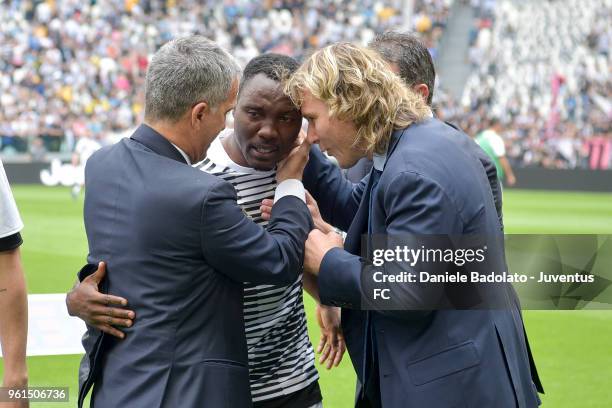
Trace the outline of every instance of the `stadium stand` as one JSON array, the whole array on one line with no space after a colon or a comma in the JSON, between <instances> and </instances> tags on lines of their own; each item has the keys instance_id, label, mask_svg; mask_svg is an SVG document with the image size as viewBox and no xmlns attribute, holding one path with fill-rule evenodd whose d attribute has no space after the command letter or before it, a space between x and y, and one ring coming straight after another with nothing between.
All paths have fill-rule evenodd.
<instances>
[{"instance_id":1,"label":"stadium stand","mask_svg":"<svg viewBox=\"0 0 612 408\"><path fill-rule=\"evenodd\" d=\"M509 158L515 166L538 166L557 169L562 168L612 169L612 130L610 126L612 113L612 82L610 78L610 51L612 0L583 1L579 0L550 1L512 0L486 1L473 1L477 17L469 57L473 68L460 101L455 101L443 93L438 101L440 116L457 123L470 134L474 135L487 128L487 118L499 118L504 124Z\"/></svg>"},{"instance_id":2,"label":"stadium stand","mask_svg":"<svg viewBox=\"0 0 612 408\"><path fill-rule=\"evenodd\" d=\"M35 0L3 2L0 7L0 153L7 158L17 155L39 162L55 152L71 153L81 137L92 137L108 144L130 133L143 115L143 84L149 56L163 43L174 37L196 33L210 37L231 51L242 64L262 52L281 52L301 59L311 50L342 40L366 43L378 33L390 28L411 29L418 32L436 61L454 0L358 0L267 0L256 2L244 0L206 1L186 0L65 0L60 2ZM473 67L461 98L456 99L439 87L434 102L439 116L460 126L473 136L488 127L489 118L499 118L504 123L508 157L513 165L558 168L608 169L612 167L612 133L610 127L612 83L610 79L610 19L612 0L564 1L508 0L456 0L473 9L474 25L470 33L470 49L466 63ZM403 7L407 4L414 6L409 14Z\"/></svg>"},{"instance_id":3,"label":"stadium stand","mask_svg":"<svg viewBox=\"0 0 612 408\"><path fill-rule=\"evenodd\" d=\"M27 152L32 160L43 160L48 152L71 152L79 138L92 137L111 143L128 134L141 119L143 112L143 84L149 56L162 44L171 38L197 33L213 39L230 50L242 64L262 52L281 52L301 59L309 50L346 39L366 44L379 32L404 25L401 11L405 1L269 0L256 2L243 0L212 1L103 0L94 1L66 0L57 2L49 1L13 1L0 3L0 101L3 107L0 113L0 148L4 157ZM434 53L452 0L417 0L413 4L416 12L412 23L425 37Z\"/></svg>"}]
</instances>

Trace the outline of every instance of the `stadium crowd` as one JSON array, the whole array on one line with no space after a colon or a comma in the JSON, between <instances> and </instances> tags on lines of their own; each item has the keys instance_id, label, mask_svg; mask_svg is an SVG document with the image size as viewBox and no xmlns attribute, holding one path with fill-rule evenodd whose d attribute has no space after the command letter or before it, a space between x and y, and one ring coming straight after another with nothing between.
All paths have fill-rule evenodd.
<instances>
[{"instance_id":1,"label":"stadium crowd","mask_svg":"<svg viewBox=\"0 0 612 408\"><path fill-rule=\"evenodd\" d=\"M503 135L508 149L508 157L516 166L541 166L551 168L577 168L612 169L612 82L610 78L610 43L612 32L610 24L612 0L582 0L546 1L500 0L495 3L490 1L476 1L478 14L469 57L474 70L467 82L461 102L449 101L448 97L439 102L446 120L455 121L472 135L487 127L486 118L499 118L506 128Z\"/></svg>"},{"instance_id":2,"label":"stadium crowd","mask_svg":"<svg viewBox=\"0 0 612 408\"><path fill-rule=\"evenodd\" d=\"M390 28L409 28L419 33L435 59L453 0L415 0L410 22L406 27L402 0L269 0L258 2L242 0L211 1L100 0L86 2L66 0L61 2L45 1L13 1L1 4L0 25L0 146L3 155L28 152L34 160L45 158L46 152L72 152L80 138L89 137L105 142L113 142L130 133L142 116L144 79L149 57L160 45L172 38L193 33L206 35L230 51L243 64L262 52L279 52L301 59L311 51L337 41L348 40L365 44L378 33ZM509 158L514 165L562 168L609 168L611 159L610 100L612 85L609 78L610 60L610 0L547 2L516 0L470 0L477 15L469 58L475 70L467 82L463 99L456 101L440 90L436 90L437 113L474 135L487 128L490 117L499 118L504 125Z\"/></svg>"},{"instance_id":3,"label":"stadium crowd","mask_svg":"<svg viewBox=\"0 0 612 408\"><path fill-rule=\"evenodd\" d=\"M284 53L300 58L311 50L343 39L367 43L376 33L401 24L401 1L362 0L358 1L292 0L254 2L245 0L203 1L106 0L85 2L78 0L58 1L14 1L1 4L0 23L0 101L3 108L0 114L0 131L2 154L29 151L35 159L42 158L46 151L71 151L79 138L86 136L113 141L132 130L142 114L143 99L142 88L149 57L162 44L172 38L193 33L203 34L228 49L243 65L254 56L267 51ZM417 0L418 13L414 21L422 31L439 30L443 23L448 1Z\"/></svg>"}]
</instances>

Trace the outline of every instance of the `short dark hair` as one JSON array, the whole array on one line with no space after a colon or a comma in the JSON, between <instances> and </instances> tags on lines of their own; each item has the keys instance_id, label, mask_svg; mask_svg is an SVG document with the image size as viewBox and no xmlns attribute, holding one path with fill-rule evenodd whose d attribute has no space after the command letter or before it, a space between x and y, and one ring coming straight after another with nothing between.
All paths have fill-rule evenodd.
<instances>
[{"instance_id":1,"label":"short dark hair","mask_svg":"<svg viewBox=\"0 0 612 408\"><path fill-rule=\"evenodd\" d=\"M299 68L299 63L293 58L285 55L273 53L265 53L251 59L244 69L240 83L239 90L241 90L248 81L258 74L263 74L267 77L275 81L281 82L287 77L295 72Z\"/></svg>"},{"instance_id":2,"label":"short dark hair","mask_svg":"<svg viewBox=\"0 0 612 408\"><path fill-rule=\"evenodd\" d=\"M427 85L429 89L429 95L426 103L431 106L434 91L435 79L435 69L431 55L419 38L412 34L393 31L388 31L377 36L369 45L370 48L378 52L388 62L397 64L399 68L399 75L409 87L419 83L423 83Z\"/></svg>"}]
</instances>

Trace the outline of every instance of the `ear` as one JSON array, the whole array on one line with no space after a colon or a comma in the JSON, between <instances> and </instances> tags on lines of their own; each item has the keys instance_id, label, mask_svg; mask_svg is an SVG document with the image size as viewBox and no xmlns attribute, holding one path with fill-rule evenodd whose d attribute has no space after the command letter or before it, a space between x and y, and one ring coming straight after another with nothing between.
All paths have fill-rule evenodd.
<instances>
[{"instance_id":1,"label":"ear","mask_svg":"<svg viewBox=\"0 0 612 408\"><path fill-rule=\"evenodd\" d=\"M423 83L420 83L413 86L412 89L423 97L426 103L430 93L429 89L427 85Z\"/></svg>"},{"instance_id":2,"label":"ear","mask_svg":"<svg viewBox=\"0 0 612 408\"><path fill-rule=\"evenodd\" d=\"M204 126L204 121L206 117L207 117L211 110L210 105L206 102L198 102L191 110L191 125L194 127L200 127Z\"/></svg>"}]
</instances>

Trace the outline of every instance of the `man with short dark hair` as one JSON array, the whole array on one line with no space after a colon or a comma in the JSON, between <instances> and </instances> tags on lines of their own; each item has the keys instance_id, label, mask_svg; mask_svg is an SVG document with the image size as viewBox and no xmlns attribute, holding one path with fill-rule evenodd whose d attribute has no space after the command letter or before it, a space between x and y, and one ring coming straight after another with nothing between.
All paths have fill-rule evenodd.
<instances>
[{"instance_id":1,"label":"man with short dark hair","mask_svg":"<svg viewBox=\"0 0 612 408\"><path fill-rule=\"evenodd\" d=\"M418 93L422 95L428 105L432 105L436 73L431 55L428 50L422 43L419 38L412 34L393 31L387 31L375 38L369 45L370 48L378 52L391 66L392 70L402 78L406 84Z\"/></svg>"},{"instance_id":2,"label":"man with short dark hair","mask_svg":"<svg viewBox=\"0 0 612 408\"><path fill-rule=\"evenodd\" d=\"M234 117L234 129L225 130L211 143L205 159L193 166L201 170L225 180L234 186L240 208L257 224L266 227L269 223L262 219L259 207L262 198L273 198L278 184L276 180L276 166L294 148L302 123L301 113L282 91L282 79L296 70L299 64L292 57L276 54L263 54L251 60L244 69L240 83ZM318 302L318 288L309 276L304 276L304 285L301 274L288 285L270 285L254 283L245 283L243 298L244 320L248 351L251 396L255 408L309 408L321 406L322 398L318 382L318 375L314 363L314 353L308 335L302 295L302 285ZM319 352L323 352L321 361L329 368L339 363L344 352L338 308L318 305L317 311L322 333ZM89 292L84 284L74 289L68 305L71 312L87 321L94 318L86 312L97 295ZM80 295L76 292L83 293L86 302L79 302ZM118 326L125 326L125 322L119 322ZM202 337L202 348L206 341Z\"/></svg>"},{"instance_id":3,"label":"man with short dark hair","mask_svg":"<svg viewBox=\"0 0 612 408\"><path fill-rule=\"evenodd\" d=\"M89 279L87 286L118 296L97 294L96 319L91 321L83 341L87 353L82 362L81 384L78 401L80 407L89 388L93 385L92 404L98 407L251 407L247 343L245 337L243 306L243 283L287 285L294 283L301 271L304 241L313 224L305 200L299 165L276 174L275 211L267 230L254 223L236 203L236 189L227 181L190 166L202 160L219 132L224 129L226 116L234 107L238 85L239 68L230 55L214 43L199 35L169 41L154 55L147 72L145 96L145 121L130 138L96 152L87 162L84 218L89 244L88 264L80 273L81 280ZM127 305L128 298L133 312L107 307L111 304ZM106 279L91 274L99 263L102 276L107 265ZM115 325L126 324L125 334L118 332ZM77 294L71 293L67 304ZM109 337L108 332L122 338Z\"/></svg>"}]
</instances>

